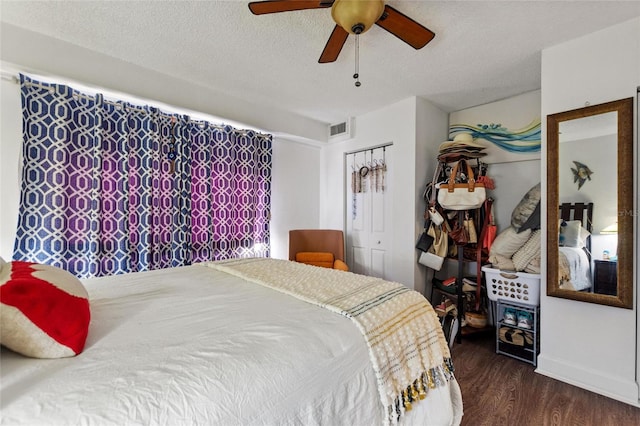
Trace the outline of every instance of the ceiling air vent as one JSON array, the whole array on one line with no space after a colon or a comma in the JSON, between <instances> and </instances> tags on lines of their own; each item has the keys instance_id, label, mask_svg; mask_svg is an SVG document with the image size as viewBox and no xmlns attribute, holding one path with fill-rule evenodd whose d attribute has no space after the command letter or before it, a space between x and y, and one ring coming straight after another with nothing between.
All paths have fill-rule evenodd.
<instances>
[{"instance_id":1,"label":"ceiling air vent","mask_svg":"<svg viewBox=\"0 0 640 426\"><path fill-rule=\"evenodd\" d=\"M346 121L341 123L335 124L330 126L330 135L331 137L346 133L347 133L347 125Z\"/></svg>"},{"instance_id":2,"label":"ceiling air vent","mask_svg":"<svg viewBox=\"0 0 640 426\"><path fill-rule=\"evenodd\" d=\"M329 126L329 140L331 141L344 140L349 139L354 137L354 118L352 117L344 122L333 124Z\"/></svg>"}]
</instances>

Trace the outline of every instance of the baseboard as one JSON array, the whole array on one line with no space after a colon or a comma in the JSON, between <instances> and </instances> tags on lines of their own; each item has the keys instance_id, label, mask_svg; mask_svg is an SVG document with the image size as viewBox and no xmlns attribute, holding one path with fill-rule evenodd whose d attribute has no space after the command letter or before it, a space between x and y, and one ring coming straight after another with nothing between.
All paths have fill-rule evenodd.
<instances>
[{"instance_id":1,"label":"baseboard","mask_svg":"<svg viewBox=\"0 0 640 426\"><path fill-rule=\"evenodd\" d=\"M587 390L622 402L640 408L639 390L638 385L634 380L626 380L605 375L597 371L583 369L571 364L541 355L538 358L537 367L535 372L546 376ZM589 378L588 382L583 378Z\"/></svg>"}]
</instances>

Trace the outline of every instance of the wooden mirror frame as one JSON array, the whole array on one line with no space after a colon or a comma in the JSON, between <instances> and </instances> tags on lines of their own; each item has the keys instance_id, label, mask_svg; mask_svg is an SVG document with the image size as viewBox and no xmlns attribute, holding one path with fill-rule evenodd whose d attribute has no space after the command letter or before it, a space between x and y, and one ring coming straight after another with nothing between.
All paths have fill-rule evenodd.
<instances>
[{"instance_id":1,"label":"wooden mirror frame","mask_svg":"<svg viewBox=\"0 0 640 426\"><path fill-rule=\"evenodd\" d=\"M634 195L633 164L634 160L633 137L633 97L606 103L553 114L547 116L547 295L593 303L632 309L633 305L634 229ZM617 201L618 205L617 292L616 296L583 292L559 288L558 271L559 254L557 249L559 236L555 225L559 220L559 123L600 114L617 111Z\"/></svg>"}]
</instances>

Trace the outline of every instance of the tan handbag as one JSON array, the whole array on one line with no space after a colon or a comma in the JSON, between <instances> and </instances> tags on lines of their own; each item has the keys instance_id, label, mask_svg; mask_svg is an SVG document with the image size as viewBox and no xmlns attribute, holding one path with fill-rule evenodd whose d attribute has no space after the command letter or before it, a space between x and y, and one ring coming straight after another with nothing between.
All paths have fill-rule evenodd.
<instances>
[{"instance_id":1,"label":"tan handbag","mask_svg":"<svg viewBox=\"0 0 640 426\"><path fill-rule=\"evenodd\" d=\"M474 244L478 242L478 238L477 233L473 219L470 218L468 213L469 212L465 213L465 218L463 224L465 230L466 230L468 237L468 243Z\"/></svg>"},{"instance_id":2,"label":"tan handbag","mask_svg":"<svg viewBox=\"0 0 640 426\"><path fill-rule=\"evenodd\" d=\"M448 248L448 236L446 232L443 228L439 226L435 226L432 221L427 234L434 238L432 245L429 252L437 255L443 258L447 256Z\"/></svg>"},{"instance_id":3,"label":"tan handbag","mask_svg":"<svg viewBox=\"0 0 640 426\"><path fill-rule=\"evenodd\" d=\"M433 242L429 250L422 252L419 258L419 263L437 271L441 269L448 250L448 237L446 232L442 227L438 226L437 227L432 221L427 231L427 235L433 238Z\"/></svg>"}]
</instances>

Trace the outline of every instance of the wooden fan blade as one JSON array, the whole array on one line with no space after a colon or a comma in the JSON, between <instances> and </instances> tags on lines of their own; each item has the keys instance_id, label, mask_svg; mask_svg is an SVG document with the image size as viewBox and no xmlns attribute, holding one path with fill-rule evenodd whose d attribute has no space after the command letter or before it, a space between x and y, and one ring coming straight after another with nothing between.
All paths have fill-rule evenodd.
<instances>
[{"instance_id":1,"label":"wooden fan blade","mask_svg":"<svg viewBox=\"0 0 640 426\"><path fill-rule=\"evenodd\" d=\"M348 37L349 33L342 28L338 25L336 25L329 38L318 62L321 63L327 63L336 61Z\"/></svg>"},{"instance_id":2,"label":"wooden fan blade","mask_svg":"<svg viewBox=\"0 0 640 426\"><path fill-rule=\"evenodd\" d=\"M309 0L305 1L293 0L268 0L266 1L258 1L250 2L248 6L253 14L258 15L291 11L310 9L314 9L331 7L335 0L315 1Z\"/></svg>"},{"instance_id":3,"label":"wooden fan blade","mask_svg":"<svg viewBox=\"0 0 640 426\"><path fill-rule=\"evenodd\" d=\"M376 24L396 36L416 49L422 48L435 37L434 33L422 25L393 8L385 4L385 9L382 15Z\"/></svg>"}]
</instances>

